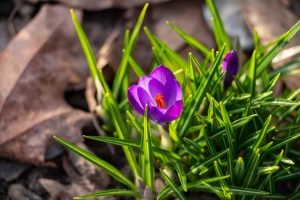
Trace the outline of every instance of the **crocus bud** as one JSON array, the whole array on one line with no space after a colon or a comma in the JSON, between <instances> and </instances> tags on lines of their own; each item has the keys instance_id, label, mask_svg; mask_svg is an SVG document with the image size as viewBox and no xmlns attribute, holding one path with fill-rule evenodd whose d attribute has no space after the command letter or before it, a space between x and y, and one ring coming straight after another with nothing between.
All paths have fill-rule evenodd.
<instances>
[{"instance_id":1,"label":"crocus bud","mask_svg":"<svg viewBox=\"0 0 300 200\"><path fill-rule=\"evenodd\" d=\"M223 79L223 84L226 90L229 86L230 86L234 76L237 74L239 67L239 61L238 56L235 50L233 50L226 54L226 55L222 63L222 67L221 71L222 73L226 71L226 73Z\"/></svg>"}]
</instances>

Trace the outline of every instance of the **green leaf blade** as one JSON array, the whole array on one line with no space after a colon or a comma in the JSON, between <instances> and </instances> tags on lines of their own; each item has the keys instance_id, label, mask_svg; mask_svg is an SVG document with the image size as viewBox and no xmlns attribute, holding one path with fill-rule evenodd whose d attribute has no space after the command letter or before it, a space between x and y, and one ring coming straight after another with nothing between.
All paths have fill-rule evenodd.
<instances>
[{"instance_id":1,"label":"green leaf blade","mask_svg":"<svg viewBox=\"0 0 300 200\"><path fill-rule=\"evenodd\" d=\"M103 170L116 180L121 183L125 185L129 188L136 192L138 191L136 187L125 175L112 165L105 161L90 153L85 150L80 148L73 144L63 139L56 136L53 136L54 139L69 149L73 151L87 160L103 169Z\"/></svg>"}]
</instances>

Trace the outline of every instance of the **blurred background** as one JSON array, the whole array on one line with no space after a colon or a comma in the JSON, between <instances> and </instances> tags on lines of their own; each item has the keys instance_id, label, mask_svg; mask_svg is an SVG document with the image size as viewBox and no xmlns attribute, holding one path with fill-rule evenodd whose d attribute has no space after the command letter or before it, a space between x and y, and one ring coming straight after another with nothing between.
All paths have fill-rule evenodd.
<instances>
[{"instance_id":1,"label":"blurred background","mask_svg":"<svg viewBox=\"0 0 300 200\"><path fill-rule=\"evenodd\" d=\"M111 83L121 58L125 30L133 27L144 3L149 2L150 6L143 25L185 58L190 51L201 57L195 50L187 46L165 22L172 22L210 48L216 48L208 11L203 0L58 0L0 0L0 199L23 200L55 199L60 200L70 199L74 196L112 188L122 187L99 169L55 143L50 135L55 134L65 138L82 147L88 149L116 166L129 176L129 169L121 155L120 149L106 144L83 141L81 134L106 134L94 122L102 120L95 117L95 90L91 82L87 65L69 13L70 8L74 8L92 45L98 61L98 66L103 69L107 81ZM293 26L300 18L300 0L216 0L225 27L234 43L234 48L242 50L241 63L247 57L253 48L253 28L257 31L263 45L268 44ZM151 67L153 58L151 44L142 30L132 57L147 71ZM291 61L297 61L294 68L299 68L300 36L299 33L287 47L284 55L292 54L293 58L285 55L286 60L280 58L272 64L274 68ZM295 89L300 87L300 77L296 75L282 79L274 94L279 95L284 88ZM215 197L204 194L194 199L215 199ZM155 188L161 188L164 182L158 178L155 182ZM132 83L138 78L132 74Z\"/></svg>"}]
</instances>

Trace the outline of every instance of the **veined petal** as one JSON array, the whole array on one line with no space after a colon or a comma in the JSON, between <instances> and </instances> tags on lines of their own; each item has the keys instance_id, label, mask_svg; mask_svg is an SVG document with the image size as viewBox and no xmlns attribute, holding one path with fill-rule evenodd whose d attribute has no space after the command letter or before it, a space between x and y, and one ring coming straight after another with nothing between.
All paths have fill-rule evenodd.
<instances>
[{"instance_id":1,"label":"veined petal","mask_svg":"<svg viewBox=\"0 0 300 200\"><path fill-rule=\"evenodd\" d=\"M163 97L163 89L164 87L157 79L153 78L149 83L150 93L152 98L155 99L155 97L159 94L161 94Z\"/></svg>"},{"instance_id":2,"label":"veined petal","mask_svg":"<svg viewBox=\"0 0 300 200\"><path fill-rule=\"evenodd\" d=\"M160 65L155 69L154 69L150 75L151 76L158 80L160 82L164 85L167 81L167 80L171 78L174 79L175 79L175 77L173 73L166 67L162 65Z\"/></svg>"},{"instance_id":3,"label":"veined petal","mask_svg":"<svg viewBox=\"0 0 300 200\"><path fill-rule=\"evenodd\" d=\"M158 123L160 120L164 115L164 112L163 114L162 109L160 109L157 107L150 104L148 105L149 107L148 106L149 110L149 118L154 121Z\"/></svg>"},{"instance_id":4,"label":"veined petal","mask_svg":"<svg viewBox=\"0 0 300 200\"><path fill-rule=\"evenodd\" d=\"M180 85L176 79L176 101L181 101L182 99L182 89Z\"/></svg>"},{"instance_id":5,"label":"veined petal","mask_svg":"<svg viewBox=\"0 0 300 200\"><path fill-rule=\"evenodd\" d=\"M181 101L176 101L176 103L170 107L166 113L162 116L158 122L159 123L166 123L174 120L178 118L180 115L182 111L183 105L182 101L180 100Z\"/></svg>"},{"instance_id":6,"label":"veined petal","mask_svg":"<svg viewBox=\"0 0 300 200\"><path fill-rule=\"evenodd\" d=\"M144 113L144 106L143 108L139 99L137 89L138 91L139 86L135 85L133 85L128 88L128 99L130 104L139 114L143 115Z\"/></svg>"},{"instance_id":7,"label":"veined petal","mask_svg":"<svg viewBox=\"0 0 300 200\"><path fill-rule=\"evenodd\" d=\"M166 104L166 108L168 109L174 104L175 104L177 96L178 88L177 89L177 84L179 85L176 79L169 79L164 86L163 89L162 95L164 96L165 104Z\"/></svg>"},{"instance_id":8,"label":"veined petal","mask_svg":"<svg viewBox=\"0 0 300 200\"><path fill-rule=\"evenodd\" d=\"M175 78L172 72L167 68L161 65L152 72L150 76L143 76L139 81L137 85L131 86L128 90L128 98L130 103L135 110L140 114L144 114L145 105L148 104L149 106L149 118L157 123L166 123L174 120L179 117L182 111L182 90L180 85Z\"/></svg>"},{"instance_id":9,"label":"veined petal","mask_svg":"<svg viewBox=\"0 0 300 200\"><path fill-rule=\"evenodd\" d=\"M146 91L144 88L141 87L137 88L137 93L140 103L144 110L146 104L151 105L155 105L155 103L152 98Z\"/></svg>"},{"instance_id":10,"label":"veined petal","mask_svg":"<svg viewBox=\"0 0 300 200\"><path fill-rule=\"evenodd\" d=\"M140 87L144 88L146 92L150 94L149 87L149 82L154 79L153 77L149 76L144 76L140 78L137 85Z\"/></svg>"}]
</instances>

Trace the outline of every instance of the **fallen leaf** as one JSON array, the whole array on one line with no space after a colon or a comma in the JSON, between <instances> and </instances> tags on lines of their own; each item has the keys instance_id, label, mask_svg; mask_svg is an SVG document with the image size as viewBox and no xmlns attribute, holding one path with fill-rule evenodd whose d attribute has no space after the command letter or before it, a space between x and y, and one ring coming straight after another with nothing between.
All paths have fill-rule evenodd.
<instances>
[{"instance_id":1,"label":"fallen leaf","mask_svg":"<svg viewBox=\"0 0 300 200\"><path fill-rule=\"evenodd\" d=\"M110 178L107 173L105 173L102 169L90 162L86 160L86 159L71 151L69 151L68 158L68 159L64 158L63 161L63 167L72 181L72 182L76 182L82 184L88 189L92 192L96 190L103 189L107 188L107 187L111 182ZM83 143L77 145L77 146L90 152L92 151Z\"/></svg>"},{"instance_id":2,"label":"fallen leaf","mask_svg":"<svg viewBox=\"0 0 300 200\"><path fill-rule=\"evenodd\" d=\"M248 24L251 28L251 30L256 29L260 37L263 44L266 44L274 40L282 34L289 30L299 19L299 18L283 5L280 0L267 0L263 1L257 0L240 0L242 10ZM290 90L294 90L300 87L300 74L292 76L283 79ZM290 42L286 47L292 47L300 44L300 34L298 33ZM272 67L278 67L277 65Z\"/></svg>"},{"instance_id":3,"label":"fallen leaf","mask_svg":"<svg viewBox=\"0 0 300 200\"><path fill-rule=\"evenodd\" d=\"M62 6L51 6L47 5L42 7L38 14L8 45L0 55L0 72L1 76L0 83L0 155L35 164L43 164L45 152L47 145L53 142L50 134L56 134L69 140L76 143L81 142L81 127L90 119L90 115L82 111L71 108L64 100L64 92L70 83L70 77L80 68L85 67L84 61L78 54L82 53L77 44L76 34L72 23L70 17L68 9Z\"/></svg>"},{"instance_id":4,"label":"fallen leaf","mask_svg":"<svg viewBox=\"0 0 300 200\"><path fill-rule=\"evenodd\" d=\"M19 199L26 200L42 200L42 198L36 194L27 189L23 186L19 184L12 184L9 188L8 193L9 199L14 200L21 200Z\"/></svg>"},{"instance_id":5,"label":"fallen leaf","mask_svg":"<svg viewBox=\"0 0 300 200\"><path fill-rule=\"evenodd\" d=\"M0 20L0 31L1 29L0 34L0 50L2 50L7 44L9 40L9 36L6 26L6 22L4 20Z\"/></svg>"},{"instance_id":6,"label":"fallen leaf","mask_svg":"<svg viewBox=\"0 0 300 200\"><path fill-rule=\"evenodd\" d=\"M215 46L214 40L208 26L205 21L203 14L203 3L197 0L192 0L188 1L174 1L154 6L152 6L151 14L152 16L152 21L156 22L153 28L155 34L169 45L173 50L177 51L185 45L184 41L166 24L166 21L169 21L181 28L186 32L194 37L202 43L211 48Z\"/></svg>"},{"instance_id":7,"label":"fallen leaf","mask_svg":"<svg viewBox=\"0 0 300 200\"><path fill-rule=\"evenodd\" d=\"M0 180L5 180L6 182L10 182L15 180L21 176L24 172L30 168L30 165L25 163L19 162L13 160L5 159L0 159Z\"/></svg>"},{"instance_id":8,"label":"fallen leaf","mask_svg":"<svg viewBox=\"0 0 300 200\"><path fill-rule=\"evenodd\" d=\"M129 28L132 32L132 30L140 13L141 9L139 8L135 8L129 9L124 13L125 24L118 23L111 31L107 36L101 47L97 53L97 62L98 66L102 68L104 67L103 72L105 76L108 83L113 82L113 75L117 70L122 58L123 52L122 54L122 49L124 46L124 37L125 27ZM141 29L134 48L132 52L132 56L135 60L143 69L147 70L151 65L153 60L153 56L151 52L151 46L149 41ZM143 25L148 25L148 21L150 18L150 14L146 14ZM131 71L130 76L130 80L134 80L138 77ZM120 20L119 18L115 20Z\"/></svg>"},{"instance_id":9,"label":"fallen leaf","mask_svg":"<svg viewBox=\"0 0 300 200\"><path fill-rule=\"evenodd\" d=\"M300 16L300 2L297 0L281 0L282 4L283 4L287 7L294 13L298 16Z\"/></svg>"},{"instance_id":10,"label":"fallen leaf","mask_svg":"<svg viewBox=\"0 0 300 200\"><path fill-rule=\"evenodd\" d=\"M53 180L43 178L39 179L39 183L44 187L51 196L50 200L51 199L59 200L72 199L72 197L93 193L99 191L105 190L110 183L110 179L108 175L103 171L91 163L74 153L70 152L69 156L70 160L66 157L63 158L63 167L69 178L71 183L70 185L65 185ZM80 147L86 149L88 148L81 143ZM95 199L101 199L100 197Z\"/></svg>"},{"instance_id":11,"label":"fallen leaf","mask_svg":"<svg viewBox=\"0 0 300 200\"><path fill-rule=\"evenodd\" d=\"M78 0L71 0L73 1L67 0L55 0L57 1L65 4L72 7L77 8L88 10L102 10L112 8L131 8L137 6L141 6L148 2L148 3L152 4L156 4L168 1L171 1L169 0L107 0L103 1L95 0L84 0L86 1ZM32 3L35 3L40 2L43 0L26 0Z\"/></svg>"},{"instance_id":12,"label":"fallen leaf","mask_svg":"<svg viewBox=\"0 0 300 200\"><path fill-rule=\"evenodd\" d=\"M75 183L73 183L70 185L64 185L54 180L44 178L40 178L42 179L39 179L39 183L45 188L47 192L51 195L50 200L69 200L76 196L78 196L81 194L88 194L91 192L87 190L80 185Z\"/></svg>"}]
</instances>

